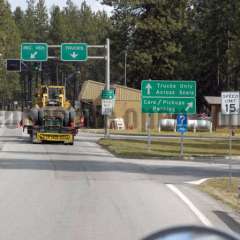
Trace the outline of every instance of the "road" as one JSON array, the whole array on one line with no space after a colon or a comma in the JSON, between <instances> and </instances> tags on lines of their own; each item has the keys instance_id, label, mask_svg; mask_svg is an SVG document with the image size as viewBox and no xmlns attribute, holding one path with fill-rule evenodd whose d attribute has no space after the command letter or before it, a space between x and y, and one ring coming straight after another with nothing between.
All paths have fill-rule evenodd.
<instances>
[{"instance_id":1,"label":"road","mask_svg":"<svg viewBox=\"0 0 240 240\"><path fill-rule=\"evenodd\" d=\"M206 177L227 175L227 165L211 163L148 160L126 159L116 158L96 144L98 136L93 134L81 133L77 139L75 146L66 146L59 144L49 144L33 145L28 142L28 137L19 129L0 128L0 211L1 215L0 234L0 239L9 240L44 240L49 239L53 240L98 239L139 239L155 231L171 226L188 224L209 225L227 231L236 231L240 233L239 216L223 205L197 190L194 186L186 182L198 180ZM233 174L239 174L240 164L233 164Z\"/></svg>"}]
</instances>

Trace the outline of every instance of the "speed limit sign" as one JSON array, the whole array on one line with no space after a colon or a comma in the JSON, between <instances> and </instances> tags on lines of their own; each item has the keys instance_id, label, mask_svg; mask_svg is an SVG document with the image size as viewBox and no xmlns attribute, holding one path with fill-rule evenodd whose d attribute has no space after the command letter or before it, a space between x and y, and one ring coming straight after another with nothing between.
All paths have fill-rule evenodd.
<instances>
[{"instance_id":1,"label":"speed limit sign","mask_svg":"<svg viewBox=\"0 0 240 240\"><path fill-rule=\"evenodd\" d=\"M230 115L233 114L239 114L240 98L240 93L238 92L222 92L221 95L221 108L222 114Z\"/></svg>"}]
</instances>

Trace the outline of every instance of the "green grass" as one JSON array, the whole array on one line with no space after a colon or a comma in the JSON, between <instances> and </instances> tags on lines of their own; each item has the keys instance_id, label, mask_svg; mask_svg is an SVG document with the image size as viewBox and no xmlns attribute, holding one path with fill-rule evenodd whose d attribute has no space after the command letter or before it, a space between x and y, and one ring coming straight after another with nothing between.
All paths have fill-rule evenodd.
<instances>
[{"instance_id":1,"label":"green grass","mask_svg":"<svg viewBox=\"0 0 240 240\"><path fill-rule=\"evenodd\" d=\"M229 178L213 178L215 179L210 179L200 185L199 188L200 189L205 192L212 196L216 199L219 200L228 205L232 208L239 211L240 209L240 200L238 191L238 187L240 184L240 178L232 178L232 183L229 188L228 179Z\"/></svg>"},{"instance_id":2,"label":"green grass","mask_svg":"<svg viewBox=\"0 0 240 240\"><path fill-rule=\"evenodd\" d=\"M98 143L117 156L126 157L135 157L139 158L154 157L179 157L180 147L179 139L164 139L153 141L149 149L146 141L123 140L101 139ZM224 156L228 155L229 149L228 140L193 140L185 139L184 142L184 156L188 158L192 156L199 157L204 156L202 157L210 156L208 157ZM232 155L240 155L240 140L234 140L232 147Z\"/></svg>"}]
</instances>

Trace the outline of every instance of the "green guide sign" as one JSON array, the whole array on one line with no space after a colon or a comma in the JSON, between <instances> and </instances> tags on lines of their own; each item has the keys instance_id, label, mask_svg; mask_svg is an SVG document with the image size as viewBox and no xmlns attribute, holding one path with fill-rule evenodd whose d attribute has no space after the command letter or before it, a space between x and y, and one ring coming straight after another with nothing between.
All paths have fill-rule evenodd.
<instances>
[{"instance_id":1,"label":"green guide sign","mask_svg":"<svg viewBox=\"0 0 240 240\"><path fill-rule=\"evenodd\" d=\"M181 113L192 114L196 113L196 81L173 81L143 80L141 87L142 113L155 113L176 114Z\"/></svg>"}]
</instances>

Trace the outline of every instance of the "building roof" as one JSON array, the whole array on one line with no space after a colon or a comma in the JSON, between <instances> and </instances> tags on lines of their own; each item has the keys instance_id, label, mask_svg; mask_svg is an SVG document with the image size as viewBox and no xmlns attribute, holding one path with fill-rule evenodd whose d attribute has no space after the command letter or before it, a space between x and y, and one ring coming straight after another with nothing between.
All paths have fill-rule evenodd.
<instances>
[{"instance_id":1,"label":"building roof","mask_svg":"<svg viewBox=\"0 0 240 240\"><path fill-rule=\"evenodd\" d=\"M88 80L83 83L83 84L79 97L80 100L86 100L95 101L98 99L100 99L101 93L105 86L105 84L103 83L90 80ZM137 89L131 88L130 88L126 86L116 84L112 84L114 85L111 85L111 88L115 89L116 99L118 101L140 101L141 99L141 91Z\"/></svg>"},{"instance_id":2,"label":"building roof","mask_svg":"<svg viewBox=\"0 0 240 240\"><path fill-rule=\"evenodd\" d=\"M220 105L221 103L221 97L213 96L206 96L204 97L208 104L213 105Z\"/></svg>"},{"instance_id":3,"label":"building roof","mask_svg":"<svg viewBox=\"0 0 240 240\"><path fill-rule=\"evenodd\" d=\"M92 101L97 99L101 94L101 93L105 86L105 84L103 83L90 80L88 80L84 82L81 89L79 97L80 100L90 100Z\"/></svg>"}]
</instances>

